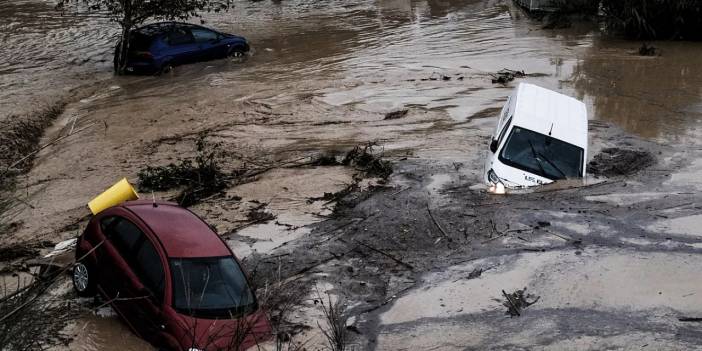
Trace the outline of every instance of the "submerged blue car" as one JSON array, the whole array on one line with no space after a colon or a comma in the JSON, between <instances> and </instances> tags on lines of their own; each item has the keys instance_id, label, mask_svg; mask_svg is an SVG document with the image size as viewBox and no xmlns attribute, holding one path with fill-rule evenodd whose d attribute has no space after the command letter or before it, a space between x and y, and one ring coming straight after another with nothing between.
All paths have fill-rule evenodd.
<instances>
[{"instance_id":1,"label":"submerged blue car","mask_svg":"<svg viewBox=\"0 0 702 351\"><path fill-rule=\"evenodd\" d=\"M244 56L250 49L245 38L230 34L223 33L194 24L174 22L160 22L146 25L132 31L130 35L128 57L126 67L126 73L157 74L166 73L176 66L188 63L231 57L237 57ZM115 68L117 68L117 59L119 48L119 43L115 51Z\"/></svg>"}]
</instances>

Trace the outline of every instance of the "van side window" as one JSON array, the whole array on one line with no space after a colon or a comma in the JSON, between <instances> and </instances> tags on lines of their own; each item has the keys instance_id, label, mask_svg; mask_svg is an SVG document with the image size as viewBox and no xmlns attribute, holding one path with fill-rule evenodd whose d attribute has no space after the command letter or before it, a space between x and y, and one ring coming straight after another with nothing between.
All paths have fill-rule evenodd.
<instances>
[{"instance_id":1,"label":"van side window","mask_svg":"<svg viewBox=\"0 0 702 351\"><path fill-rule=\"evenodd\" d=\"M143 284L158 298L162 300L164 289L164 270L159 256L153 245L149 239L145 237L138 249L135 259L135 263L133 268Z\"/></svg>"},{"instance_id":2,"label":"van side window","mask_svg":"<svg viewBox=\"0 0 702 351\"><path fill-rule=\"evenodd\" d=\"M133 255L136 245L143 235L136 225L126 219L116 216L114 221L108 228L107 234L113 244L117 250L126 261L130 263L130 259Z\"/></svg>"},{"instance_id":3,"label":"van side window","mask_svg":"<svg viewBox=\"0 0 702 351\"><path fill-rule=\"evenodd\" d=\"M503 127L502 131L500 133L498 140L498 145L500 145L505 135L505 134L508 129L510 125L512 120L512 116L510 116L510 117L507 121Z\"/></svg>"}]
</instances>

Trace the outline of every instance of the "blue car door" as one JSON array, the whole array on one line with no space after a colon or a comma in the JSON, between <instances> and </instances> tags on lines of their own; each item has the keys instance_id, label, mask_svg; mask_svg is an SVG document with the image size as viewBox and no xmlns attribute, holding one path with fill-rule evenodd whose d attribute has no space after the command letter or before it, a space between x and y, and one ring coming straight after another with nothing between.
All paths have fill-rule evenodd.
<instances>
[{"instance_id":1,"label":"blue car door","mask_svg":"<svg viewBox=\"0 0 702 351\"><path fill-rule=\"evenodd\" d=\"M165 53L170 59L173 64L177 65L197 61L199 54L199 47L194 38L191 32L188 28L179 27L175 27L168 33L165 41L168 46Z\"/></svg>"},{"instance_id":2,"label":"blue car door","mask_svg":"<svg viewBox=\"0 0 702 351\"><path fill-rule=\"evenodd\" d=\"M220 36L217 32L204 28L192 28L191 32L199 49L199 60L209 60L219 58L224 56L224 49L221 41Z\"/></svg>"}]
</instances>

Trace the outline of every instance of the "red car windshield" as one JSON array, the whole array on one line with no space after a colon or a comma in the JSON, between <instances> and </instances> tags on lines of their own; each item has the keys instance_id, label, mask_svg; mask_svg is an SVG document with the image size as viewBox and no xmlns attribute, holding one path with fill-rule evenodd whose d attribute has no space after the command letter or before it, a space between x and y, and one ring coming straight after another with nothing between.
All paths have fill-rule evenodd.
<instances>
[{"instance_id":1,"label":"red car windshield","mask_svg":"<svg viewBox=\"0 0 702 351\"><path fill-rule=\"evenodd\" d=\"M215 258L201 258L171 259L170 263L173 279L173 294L174 298L173 305L178 312L201 318L234 318L255 309L255 299L244 275L237 262L231 257L219 257Z\"/></svg>"}]
</instances>

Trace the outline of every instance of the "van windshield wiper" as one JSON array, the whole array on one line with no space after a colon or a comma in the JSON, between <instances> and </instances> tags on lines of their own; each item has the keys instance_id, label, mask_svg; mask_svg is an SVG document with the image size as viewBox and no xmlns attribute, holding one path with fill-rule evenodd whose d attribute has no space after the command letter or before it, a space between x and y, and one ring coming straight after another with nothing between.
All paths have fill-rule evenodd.
<instances>
[{"instance_id":1,"label":"van windshield wiper","mask_svg":"<svg viewBox=\"0 0 702 351\"><path fill-rule=\"evenodd\" d=\"M534 159L536 160L539 167L541 171L542 175L547 176L547 174L543 166L542 165L541 161L539 158L539 153L537 152L536 151L531 140L528 140Z\"/></svg>"},{"instance_id":2,"label":"van windshield wiper","mask_svg":"<svg viewBox=\"0 0 702 351\"><path fill-rule=\"evenodd\" d=\"M563 176L564 178L568 178L567 176L557 165L544 155L540 153L537 153L537 155L541 157Z\"/></svg>"}]
</instances>

